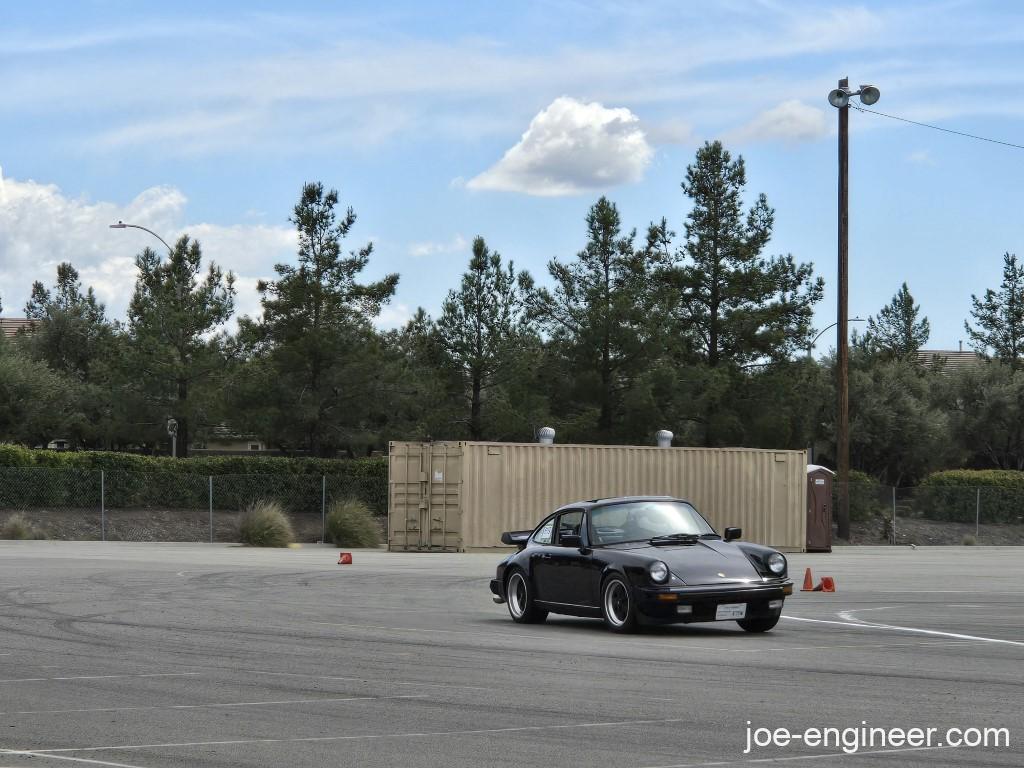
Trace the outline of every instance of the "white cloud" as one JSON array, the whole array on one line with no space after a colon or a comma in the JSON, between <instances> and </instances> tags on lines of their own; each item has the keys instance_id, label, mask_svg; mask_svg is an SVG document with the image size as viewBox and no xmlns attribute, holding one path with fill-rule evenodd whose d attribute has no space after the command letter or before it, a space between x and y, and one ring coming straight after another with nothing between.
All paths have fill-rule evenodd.
<instances>
[{"instance_id":1,"label":"white cloud","mask_svg":"<svg viewBox=\"0 0 1024 768\"><path fill-rule=\"evenodd\" d=\"M467 250L469 243L461 234L456 234L450 241L444 242L425 241L410 244L408 251L411 256L416 257L424 257L445 254L462 252Z\"/></svg>"},{"instance_id":2,"label":"white cloud","mask_svg":"<svg viewBox=\"0 0 1024 768\"><path fill-rule=\"evenodd\" d=\"M0 171L0 295L6 316L20 316L34 280L53 284L58 263L69 260L78 270L84 285L93 287L113 318L123 318L137 277L133 259L144 247L163 248L147 233L132 229L110 230L109 224L121 220L149 228L169 242L186 233L202 242L204 256L241 276L238 281L238 314L259 313L255 284L258 277L271 277L274 262L295 258L295 234L293 228L256 225L183 224L187 197L174 187L154 187L143 191L127 204L67 197L57 186L3 178Z\"/></svg>"},{"instance_id":3,"label":"white cloud","mask_svg":"<svg viewBox=\"0 0 1024 768\"><path fill-rule=\"evenodd\" d=\"M586 103L564 96L558 98L534 117L520 141L508 150L496 164L467 183L469 189L512 191L541 196L563 196L639 181L654 155L636 116L627 108L607 108L599 103Z\"/></svg>"},{"instance_id":4,"label":"white cloud","mask_svg":"<svg viewBox=\"0 0 1024 768\"><path fill-rule=\"evenodd\" d=\"M736 141L783 141L789 143L795 143L820 139L828 134L829 129L824 109L810 106L798 100L788 100L759 114L754 120L730 135L730 139Z\"/></svg>"},{"instance_id":5,"label":"white cloud","mask_svg":"<svg viewBox=\"0 0 1024 768\"><path fill-rule=\"evenodd\" d=\"M375 319L374 323L379 329L386 330L398 329L404 327L408 321L412 318L413 312L409 306L400 302L399 303L389 304L382 307L380 315Z\"/></svg>"},{"instance_id":6,"label":"white cloud","mask_svg":"<svg viewBox=\"0 0 1024 768\"><path fill-rule=\"evenodd\" d=\"M913 164L929 166L933 166L936 164L930 153L926 150L919 150L912 152L906 157L906 161Z\"/></svg>"}]
</instances>

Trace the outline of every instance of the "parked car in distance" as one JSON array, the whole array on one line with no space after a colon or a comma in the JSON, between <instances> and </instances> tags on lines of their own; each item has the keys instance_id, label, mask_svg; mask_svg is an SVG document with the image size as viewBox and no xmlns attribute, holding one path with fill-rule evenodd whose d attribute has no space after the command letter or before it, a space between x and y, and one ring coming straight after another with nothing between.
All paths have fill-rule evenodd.
<instances>
[{"instance_id":1,"label":"parked car in distance","mask_svg":"<svg viewBox=\"0 0 1024 768\"><path fill-rule=\"evenodd\" d=\"M785 597L793 593L785 555L769 547L740 541L741 529L727 527L721 537L690 502L668 496L604 498L565 505L543 519L533 531L504 532L502 543L517 545L520 550L501 561L490 587L496 603L506 603L512 620L519 623L542 623L549 613L602 618L609 629L618 632L632 632L638 625L720 621L735 621L747 632L766 632L779 621Z\"/></svg>"}]
</instances>

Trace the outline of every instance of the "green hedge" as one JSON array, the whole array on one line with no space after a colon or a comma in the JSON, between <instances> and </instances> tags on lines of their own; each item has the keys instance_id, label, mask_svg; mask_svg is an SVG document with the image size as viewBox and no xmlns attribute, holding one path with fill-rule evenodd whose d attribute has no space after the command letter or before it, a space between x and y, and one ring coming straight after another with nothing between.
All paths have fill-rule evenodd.
<instances>
[{"instance_id":1,"label":"green hedge","mask_svg":"<svg viewBox=\"0 0 1024 768\"><path fill-rule=\"evenodd\" d=\"M366 503L377 515L387 514L387 460L381 457L350 460L253 456L221 456L178 459L109 452L67 452L27 449L17 445L0 444L0 508L99 506L99 470L103 470L103 495L107 508L146 507L204 509L209 505L210 476L213 480L214 507L218 509L241 509L257 499L276 499L292 513L320 513L324 491L329 505L332 500L355 496Z\"/></svg>"},{"instance_id":2,"label":"green hedge","mask_svg":"<svg viewBox=\"0 0 1024 768\"><path fill-rule=\"evenodd\" d=\"M978 507L980 499L980 521L987 523L1018 523L1024 519L1024 472L1009 470L949 470L930 474L915 492L914 505L919 514L930 519L964 522L974 522L978 513Z\"/></svg>"}]
</instances>

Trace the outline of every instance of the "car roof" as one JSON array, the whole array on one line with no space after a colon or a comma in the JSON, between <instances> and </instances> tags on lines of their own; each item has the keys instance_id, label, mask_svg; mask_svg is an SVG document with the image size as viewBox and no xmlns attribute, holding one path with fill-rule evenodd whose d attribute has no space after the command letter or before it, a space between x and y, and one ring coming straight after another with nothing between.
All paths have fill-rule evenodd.
<instances>
[{"instance_id":1,"label":"car roof","mask_svg":"<svg viewBox=\"0 0 1024 768\"><path fill-rule=\"evenodd\" d=\"M629 496L611 497L579 501L563 505L554 512L559 512L569 508L576 509L582 508L588 510L594 507L617 503L652 501L678 501L686 503L691 503L686 500L671 496L644 495L646 496Z\"/></svg>"}]
</instances>

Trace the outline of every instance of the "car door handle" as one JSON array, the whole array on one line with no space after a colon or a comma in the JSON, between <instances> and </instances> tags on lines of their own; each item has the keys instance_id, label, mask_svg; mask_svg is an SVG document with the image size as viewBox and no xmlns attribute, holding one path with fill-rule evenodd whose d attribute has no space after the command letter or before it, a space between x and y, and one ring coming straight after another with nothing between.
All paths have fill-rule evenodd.
<instances>
[{"instance_id":1,"label":"car door handle","mask_svg":"<svg viewBox=\"0 0 1024 768\"><path fill-rule=\"evenodd\" d=\"M540 559L551 559L552 555L548 553L544 553L540 555Z\"/></svg>"}]
</instances>

